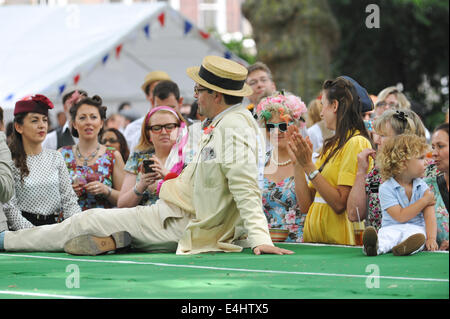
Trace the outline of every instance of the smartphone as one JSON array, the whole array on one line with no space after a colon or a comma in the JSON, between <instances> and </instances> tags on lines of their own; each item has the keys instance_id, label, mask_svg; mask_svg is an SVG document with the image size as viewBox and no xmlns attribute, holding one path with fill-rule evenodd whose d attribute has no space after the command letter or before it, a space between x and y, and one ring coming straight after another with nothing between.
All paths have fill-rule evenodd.
<instances>
[{"instance_id":1,"label":"smartphone","mask_svg":"<svg viewBox=\"0 0 450 319\"><path fill-rule=\"evenodd\" d=\"M152 167L150 165L154 164L153 163L153 160L144 160L143 163L143 169L144 173L153 173L154 171Z\"/></svg>"}]
</instances>

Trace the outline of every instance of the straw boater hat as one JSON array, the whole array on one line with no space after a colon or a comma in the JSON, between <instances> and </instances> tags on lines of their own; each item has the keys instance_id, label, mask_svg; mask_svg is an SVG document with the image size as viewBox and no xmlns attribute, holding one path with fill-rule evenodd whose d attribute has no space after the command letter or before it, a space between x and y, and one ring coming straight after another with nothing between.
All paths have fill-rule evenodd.
<instances>
[{"instance_id":1,"label":"straw boater hat","mask_svg":"<svg viewBox=\"0 0 450 319\"><path fill-rule=\"evenodd\" d=\"M231 60L216 56L207 56L203 59L201 67L191 67L187 69L187 75L196 82L206 88L222 93L233 96L248 96L253 93L252 89L245 82L248 72L245 67Z\"/></svg>"},{"instance_id":2,"label":"straw boater hat","mask_svg":"<svg viewBox=\"0 0 450 319\"><path fill-rule=\"evenodd\" d=\"M147 94L146 90L147 86L156 81L171 80L170 76L165 72L163 71L152 71L146 75L144 82L141 87L145 94Z\"/></svg>"}]
</instances>

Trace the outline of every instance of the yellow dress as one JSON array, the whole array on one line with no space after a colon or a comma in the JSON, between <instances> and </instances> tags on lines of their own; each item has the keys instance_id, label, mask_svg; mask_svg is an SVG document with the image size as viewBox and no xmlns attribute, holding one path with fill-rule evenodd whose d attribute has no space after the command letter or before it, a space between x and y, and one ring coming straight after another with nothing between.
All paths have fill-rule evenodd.
<instances>
[{"instance_id":1,"label":"yellow dress","mask_svg":"<svg viewBox=\"0 0 450 319\"><path fill-rule=\"evenodd\" d=\"M310 207L305 221L304 230L304 242L311 242L350 245L355 245L355 241L352 223L348 219L347 212L336 214L320 195L317 190L314 201ZM341 150L331 159L328 162L322 170L321 174L331 185L335 187L339 185L353 186L357 170L357 155L364 149L372 147L368 139L362 136L358 135L350 138ZM319 158L315 164L318 169L321 166L328 153ZM311 181L308 186L313 189L314 187ZM371 169L372 161L370 161L369 169Z\"/></svg>"}]
</instances>

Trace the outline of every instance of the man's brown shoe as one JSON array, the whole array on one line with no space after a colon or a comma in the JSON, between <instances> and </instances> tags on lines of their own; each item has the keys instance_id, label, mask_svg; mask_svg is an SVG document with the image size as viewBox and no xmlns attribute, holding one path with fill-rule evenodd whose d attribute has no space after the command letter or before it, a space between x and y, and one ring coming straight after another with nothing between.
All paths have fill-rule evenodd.
<instances>
[{"instance_id":1,"label":"man's brown shoe","mask_svg":"<svg viewBox=\"0 0 450 319\"><path fill-rule=\"evenodd\" d=\"M115 251L122 250L130 246L131 242L131 236L128 232L124 231L120 231L113 234L107 237L99 237L91 235L82 235L71 239L65 243L64 247L64 251L70 254L77 255L88 255L93 256L102 254L106 253L110 251Z\"/></svg>"},{"instance_id":2,"label":"man's brown shoe","mask_svg":"<svg viewBox=\"0 0 450 319\"><path fill-rule=\"evenodd\" d=\"M404 256L409 255L417 250L425 243L426 239L424 235L420 233L419 233L412 235L402 242L394 247L393 246L392 253L396 256Z\"/></svg>"}]
</instances>

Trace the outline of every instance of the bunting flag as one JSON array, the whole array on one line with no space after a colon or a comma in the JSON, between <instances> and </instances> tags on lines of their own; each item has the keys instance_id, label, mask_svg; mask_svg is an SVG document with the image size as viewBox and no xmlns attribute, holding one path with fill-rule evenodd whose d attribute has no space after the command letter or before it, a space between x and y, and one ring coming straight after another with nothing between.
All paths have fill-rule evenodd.
<instances>
[{"instance_id":1,"label":"bunting flag","mask_svg":"<svg viewBox=\"0 0 450 319\"><path fill-rule=\"evenodd\" d=\"M186 20L184 24L184 34L187 35L185 34L189 33L193 26L190 22Z\"/></svg>"},{"instance_id":2,"label":"bunting flag","mask_svg":"<svg viewBox=\"0 0 450 319\"><path fill-rule=\"evenodd\" d=\"M199 29L199 34L203 37L201 38L208 39L210 36L210 34L206 32L204 32L200 30Z\"/></svg>"},{"instance_id":3,"label":"bunting flag","mask_svg":"<svg viewBox=\"0 0 450 319\"><path fill-rule=\"evenodd\" d=\"M105 64L107 61L109 57L109 54L106 54L102 59L102 64Z\"/></svg>"},{"instance_id":4,"label":"bunting flag","mask_svg":"<svg viewBox=\"0 0 450 319\"><path fill-rule=\"evenodd\" d=\"M150 25L148 24L146 25L145 25L143 29L145 33L147 38L150 38Z\"/></svg>"},{"instance_id":5,"label":"bunting flag","mask_svg":"<svg viewBox=\"0 0 450 319\"><path fill-rule=\"evenodd\" d=\"M63 84L61 85L60 85L58 89L59 89L59 95L61 95L64 91L66 86L67 85Z\"/></svg>"},{"instance_id":6,"label":"bunting flag","mask_svg":"<svg viewBox=\"0 0 450 319\"><path fill-rule=\"evenodd\" d=\"M192 23L187 20L184 20L184 36L191 32L194 26ZM114 48L116 58L119 59L121 53L123 48L124 43L121 43ZM166 26L165 25L165 12L161 12L157 17L157 19L162 27ZM143 30L147 39L150 39L150 23L148 23L143 26L142 30ZM68 85L67 83L63 83L58 86L57 87L60 97L66 89ZM74 85L78 85L81 78L80 72L73 76L72 80ZM112 52L105 54L101 59L102 66L106 64ZM206 40L210 38L210 33L198 30L199 35ZM231 51L227 50L223 54L224 58L231 59L233 55ZM14 97L14 93L11 93L5 97L3 101L11 101ZM67 81L70 82L70 80Z\"/></svg>"},{"instance_id":7,"label":"bunting flag","mask_svg":"<svg viewBox=\"0 0 450 319\"><path fill-rule=\"evenodd\" d=\"M158 17L159 23L160 21L161 26L164 26L165 20L165 14L163 11Z\"/></svg>"},{"instance_id":8,"label":"bunting flag","mask_svg":"<svg viewBox=\"0 0 450 319\"><path fill-rule=\"evenodd\" d=\"M77 74L73 79L74 84L77 85L78 81L79 83L80 78L80 74Z\"/></svg>"},{"instance_id":9,"label":"bunting flag","mask_svg":"<svg viewBox=\"0 0 450 319\"><path fill-rule=\"evenodd\" d=\"M116 52L116 58L118 59L120 55L123 45L124 44L121 44L117 46L115 50Z\"/></svg>"}]
</instances>

